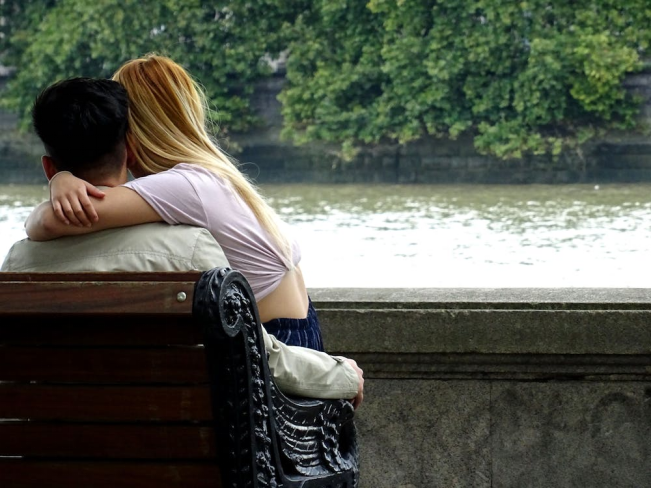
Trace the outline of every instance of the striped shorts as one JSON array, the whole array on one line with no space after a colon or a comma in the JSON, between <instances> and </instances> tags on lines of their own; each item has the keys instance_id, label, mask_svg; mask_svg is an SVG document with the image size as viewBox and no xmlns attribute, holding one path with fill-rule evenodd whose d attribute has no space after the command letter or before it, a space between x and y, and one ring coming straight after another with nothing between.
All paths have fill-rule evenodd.
<instances>
[{"instance_id":1,"label":"striped shorts","mask_svg":"<svg viewBox=\"0 0 651 489\"><path fill-rule=\"evenodd\" d=\"M263 324L268 333L275 336L278 340L288 345L305 347L320 351L324 351L323 342L319 323L316 311L310 298L307 317L303 319L283 318L273 319Z\"/></svg>"}]
</instances>

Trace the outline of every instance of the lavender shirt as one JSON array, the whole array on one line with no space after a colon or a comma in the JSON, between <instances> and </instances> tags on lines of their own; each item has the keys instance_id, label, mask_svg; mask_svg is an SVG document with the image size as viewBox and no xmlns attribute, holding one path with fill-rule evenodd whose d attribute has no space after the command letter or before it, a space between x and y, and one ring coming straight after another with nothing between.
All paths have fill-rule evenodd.
<instances>
[{"instance_id":1,"label":"lavender shirt","mask_svg":"<svg viewBox=\"0 0 651 489\"><path fill-rule=\"evenodd\" d=\"M264 298L276 288L288 270L279 248L273 239L259 223L252 211L227 182L214 173L197 165L181 163L176 165L173 169L133 180L123 185L135 191L154 208L164 221L170 224L187 224L207 228L220 244L232 268L241 272L249 283L257 300ZM293 267L300 262L300 250L296 241L291 238Z\"/></svg>"}]
</instances>

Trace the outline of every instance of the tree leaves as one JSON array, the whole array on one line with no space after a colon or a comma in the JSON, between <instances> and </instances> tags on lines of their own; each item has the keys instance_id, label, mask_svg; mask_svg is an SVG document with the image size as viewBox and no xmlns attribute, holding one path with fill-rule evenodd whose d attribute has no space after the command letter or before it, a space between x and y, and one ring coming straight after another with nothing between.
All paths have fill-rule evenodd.
<instances>
[{"instance_id":1,"label":"tree leaves","mask_svg":"<svg viewBox=\"0 0 651 489\"><path fill-rule=\"evenodd\" d=\"M473 131L477 150L503 158L518 158L528 154L560 154L564 149L574 148L610 128L635 128L639 102L621 86L626 75L640 70L651 39L651 11L646 0L616 1L579 0L574 2L535 0L516 2L509 0L370 0L365 8L348 4L348 16L340 13L342 0L314 10L310 24L305 26L296 43L311 43L309 50L293 44L292 52L295 57L288 66L288 86L282 95L285 135L303 143L318 139L346 144L347 149L358 144L391 140L402 144L428 135L457 137L462 131ZM355 85L362 75L367 84ZM358 115L361 106L367 117Z\"/></svg>"},{"instance_id":2,"label":"tree leaves","mask_svg":"<svg viewBox=\"0 0 651 489\"><path fill-rule=\"evenodd\" d=\"M285 27L303 7L301 1L271 0L243 1L169 0L146 2L138 0L6 0L1 6L0 14L5 20L0 63L18 68L1 97L4 106L21 113L25 128L29 122L29 112L35 96L45 87L58 80L74 76L110 77L123 62L150 52L168 55L180 63L202 83L213 107L222 136L229 131L245 130L257 121L249 106L249 97L257 81L270 74L269 65L260 61L266 56L274 56L287 45Z\"/></svg>"},{"instance_id":3,"label":"tree leaves","mask_svg":"<svg viewBox=\"0 0 651 489\"><path fill-rule=\"evenodd\" d=\"M651 41L651 11L646 0L586 0L569 2L552 0L371 0L366 3L349 0L160 0L152 3L135 0L4 0L1 5L0 63L18 68L0 99L3 106L19 111L27 122L32 100L44 86L67 76L109 76L125 61L152 51L165 54L180 62L204 85L222 136L231 131L245 131L257 122L248 102L257 82L271 73L266 60L288 52L287 82L280 96L284 121L283 136L299 144L320 140L339 144L343 154L352 157L360 145L387 142L402 144L430 135L456 137L465 132L473 133L477 150L504 158L516 158L531 154L559 154L567 148L575 148L612 128L636 128L639 101L622 87L625 77L643 68Z\"/></svg>"}]
</instances>

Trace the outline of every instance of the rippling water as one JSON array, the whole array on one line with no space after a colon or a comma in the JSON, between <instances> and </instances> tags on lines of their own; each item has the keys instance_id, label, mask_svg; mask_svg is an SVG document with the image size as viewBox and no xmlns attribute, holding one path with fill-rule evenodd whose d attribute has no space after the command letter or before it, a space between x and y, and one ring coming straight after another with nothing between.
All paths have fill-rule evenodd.
<instances>
[{"instance_id":1,"label":"rippling water","mask_svg":"<svg viewBox=\"0 0 651 489\"><path fill-rule=\"evenodd\" d=\"M651 287L651 266L647 257L651 242L651 184L630 185L506 186L460 185L423 186L315 185L269 185L262 187L272 204L292 227L302 246L303 254L302 266L309 287ZM0 260L4 257L12 242L24 237L23 223L31 207L47 196L47 188L38 186L0 186Z\"/></svg>"}]
</instances>

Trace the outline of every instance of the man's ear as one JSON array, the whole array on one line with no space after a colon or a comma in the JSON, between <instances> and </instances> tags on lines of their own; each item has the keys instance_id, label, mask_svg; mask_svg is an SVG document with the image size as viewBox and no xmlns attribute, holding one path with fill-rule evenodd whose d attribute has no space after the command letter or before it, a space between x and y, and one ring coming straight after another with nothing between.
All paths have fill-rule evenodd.
<instances>
[{"instance_id":1,"label":"man's ear","mask_svg":"<svg viewBox=\"0 0 651 489\"><path fill-rule=\"evenodd\" d=\"M133 153L128 144L125 145L126 163L129 170L134 163L134 160Z\"/></svg>"},{"instance_id":2,"label":"man's ear","mask_svg":"<svg viewBox=\"0 0 651 489\"><path fill-rule=\"evenodd\" d=\"M133 177L137 178L144 175L143 174L137 162L133 152L128 144L126 145L127 163L127 168Z\"/></svg>"},{"instance_id":3,"label":"man's ear","mask_svg":"<svg viewBox=\"0 0 651 489\"><path fill-rule=\"evenodd\" d=\"M52 157L47 155L43 155L41 159L42 164L44 172L49 181L58 171Z\"/></svg>"}]
</instances>

